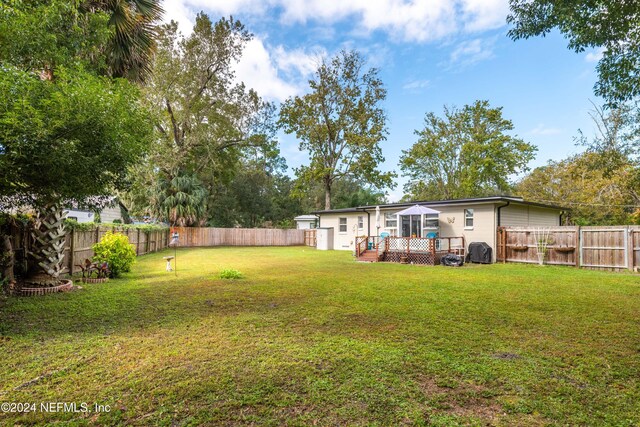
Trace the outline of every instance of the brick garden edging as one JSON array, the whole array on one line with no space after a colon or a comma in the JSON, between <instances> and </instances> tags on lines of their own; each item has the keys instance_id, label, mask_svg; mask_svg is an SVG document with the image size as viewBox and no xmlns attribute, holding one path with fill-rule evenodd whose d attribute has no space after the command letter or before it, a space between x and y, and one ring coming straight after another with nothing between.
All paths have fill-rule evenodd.
<instances>
[{"instance_id":1,"label":"brick garden edging","mask_svg":"<svg viewBox=\"0 0 640 427\"><path fill-rule=\"evenodd\" d=\"M59 292L71 290L73 287L73 281L71 280L63 279L61 284L57 286L51 287L41 287L33 288L25 287L21 288L20 293L21 296L29 296L42 295Z\"/></svg>"}]
</instances>

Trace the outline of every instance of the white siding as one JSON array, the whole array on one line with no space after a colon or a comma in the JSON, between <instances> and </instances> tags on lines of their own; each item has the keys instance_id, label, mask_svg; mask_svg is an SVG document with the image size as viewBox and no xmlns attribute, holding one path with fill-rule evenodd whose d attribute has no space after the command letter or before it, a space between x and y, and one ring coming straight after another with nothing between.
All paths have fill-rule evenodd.
<instances>
[{"instance_id":1,"label":"white siding","mask_svg":"<svg viewBox=\"0 0 640 427\"><path fill-rule=\"evenodd\" d=\"M515 227L538 226L558 226L560 211L553 209L548 209L523 205L510 205L501 209L501 225L504 226Z\"/></svg>"},{"instance_id":2,"label":"white siding","mask_svg":"<svg viewBox=\"0 0 640 427\"><path fill-rule=\"evenodd\" d=\"M368 217L366 212L350 212L346 213L341 213L321 214L320 227L332 227L334 230L334 250L355 250L355 240L357 236L363 235L367 235L368 231ZM340 233L339 218L347 218L347 232ZM358 231L357 224L358 216L363 216L364 224L363 230ZM375 234L375 230L372 229L370 233ZM375 221L375 217L371 220Z\"/></svg>"},{"instance_id":3,"label":"white siding","mask_svg":"<svg viewBox=\"0 0 640 427\"><path fill-rule=\"evenodd\" d=\"M123 221L122 220L121 208L118 204L114 207L107 207L103 209L100 213L100 219L102 223L112 222L116 219Z\"/></svg>"},{"instance_id":4,"label":"white siding","mask_svg":"<svg viewBox=\"0 0 640 427\"><path fill-rule=\"evenodd\" d=\"M316 221L314 220L296 220L297 225L297 229L310 229L312 228L312 224L315 224Z\"/></svg>"},{"instance_id":5,"label":"white siding","mask_svg":"<svg viewBox=\"0 0 640 427\"><path fill-rule=\"evenodd\" d=\"M75 219L77 222L82 223L94 222L95 217L94 216L93 212L88 211L76 210L71 209L67 213L67 218Z\"/></svg>"}]
</instances>

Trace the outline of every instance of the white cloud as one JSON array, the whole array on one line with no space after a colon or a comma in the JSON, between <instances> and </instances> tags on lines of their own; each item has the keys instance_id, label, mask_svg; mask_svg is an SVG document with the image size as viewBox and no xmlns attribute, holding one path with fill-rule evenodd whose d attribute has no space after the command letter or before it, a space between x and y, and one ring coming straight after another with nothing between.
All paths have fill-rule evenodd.
<instances>
[{"instance_id":1,"label":"white cloud","mask_svg":"<svg viewBox=\"0 0 640 427\"><path fill-rule=\"evenodd\" d=\"M432 83L428 80L414 80L404 84L402 88L405 90L412 91L420 91L420 90L428 88L431 84Z\"/></svg>"},{"instance_id":2,"label":"white cloud","mask_svg":"<svg viewBox=\"0 0 640 427\"><path fill-rule=\"evenodd\" d=\"M253 38L246 46L240 61L234 66L237 79L244 82L246 86L255 89L260 96L269 100L283 101L288 97L300 93L300 88L294 83L290 81L286 81L280 77L277 62L273 60L270 53L262 40L258 38ZM287 54L280 47L280 55L285 55Z\"/></svg>"},{"instance_id":3,"label":"white cloud","mask_svg":"<svg viewBox=\"0 0 640 427\"><path fill-rule=\"evenodd\" d=\"M590 62L591 63L600 61L600 59L602 59L605 49L606 48L600 47L595 50L586 54L585 59L586 62Z\"/></svg>"},{"instance_id":4,"label":"white cloud","mask_svg":"<svg viewBox=\"0 0 640 427\"><path fill-rule=\"evenodd\" d=\"M186 34L191 34L195 19L195 13L191 10L190 10L185 1L164 0L162 4L165 11L163 19L166 22L174 21L178 22L180 31Z\"/></svg>"},{"instance_id":5,"label":"white cloud","mask_svg":"<svg viewBox=\"0 0 640 427\"><path fill-rule=\"evenodd\" d=\"M327 53L324 48L315 48L312 53L308 53L304 50L300 48L288 51L284 47L280 45L273 50L273 57L279 69L290 75L296 73L301 76L309 76L316 70Z\"/></svg>"},{"instance_id":6,"label":"white cloud","mask_svg":"<svg viewBox=\"0 0 640 427\"><path fill-rule=\"evenodd\" d=\"M469 32L483 31L498 28L505 25L507 15L509 11L509 5L507 0L464 0L461 7L463 14L463 20L465 24L465 30Z\"/></svg>"},{"instance_id":7,"label":"white cloud","mask_svg":"<svg viewBox=\"0 0 640 427\"><path fill-rule=\"evenodd\" d=\"M450 54L448 63L443 65L447 65L449 69L455 66L459 68L470 66L484 60L490 59L494 57L493 48L496 41L495 37L486 39L477 38L459 43Z\"/></svg>"},{"instance_id":8,"label":"white cloud","mask_svg":"<svg viewBox=\"0 0 640 427\"><path fill-rule=\"evenodd\" d=\"M544 124L540 123L535 128L530 131L529 130L529 134L536 135L544 136L557 135L563 133L562 129L545 126Z\"/></svg>"},{"instance_id":9,"label":"white cloud","mask_svg":"<svg viewBox=\"0 0 640 427\"><path fill-rule=\"evenodd\" d=\"M459 32L470 33L493 29L504 25L508 9L508 0L344 0L338 1L316 0L165 0L165 9L169 12L188 8L196 10L202 9L223 16L239 14L259 16L272 12L284 23L303 23L313 21L325 27L340 22L352 24L354 32L364 35L377 30L385 31L393 37L406 41L424 42L438 40Z\"/></svg>"}]
</instances>

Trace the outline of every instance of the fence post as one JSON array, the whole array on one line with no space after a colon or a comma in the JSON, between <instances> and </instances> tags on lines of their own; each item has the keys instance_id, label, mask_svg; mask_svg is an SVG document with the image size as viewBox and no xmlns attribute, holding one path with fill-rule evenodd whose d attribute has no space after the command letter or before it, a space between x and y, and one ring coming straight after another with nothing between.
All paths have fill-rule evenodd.
<instances>
[{"instance_id":1,"label":"fence post","mask_svg":"<svg viewBox=\"0 0 640 427\"><path fill-rule=\"evenodd\" d=\"M97 226L96 229L95 238L95 242L93 243L99 243L100 237L99 235L100 231L100 226Z\"/></svg>"},{"instance_id":2,"label":"fence post","mask_svg":"<svg viewBox=\"0 0 640 427\"><path fill-rule=\"evenodd\" d=\"M627 267L629 271L633 271L634 257L634 244L633 232L630 227L626 226L625 229L625 241L626 245L625 251Z\"/></svg>"},{"instance_id":3,"label":"fence post","mask_svg":"<svg viewBox=\"0 0 640 427\"><path fill-rule=\"evenodd\" d=\"M69 265L69 275L73 275L73 270L75 263L75 232L74 228L71 228L70 237L70 244Z\"/></svg>"},{"instance_id":4,"label":"fence post","mask_svg":"<svg viewBox=\"0 0 640 427\"><path fill-rule=\"evenodd\" d=\"M575 241L575 246L577 251L578 251L575 262L577 268L580 268L582 265L583 250L582 249L581 228L580 226L576 226Z\"/></svg>"},{"instance_id":5,"label":"fence post","mask_svg":"<svg viewBox=\"0 0 640 427\"><path fill-rule=\"evenodd\" d=\"M138 228L137 231L136 249L136 256L139 256L139 252L140 238L140 228Z\"/></svg>"}]
</instances>

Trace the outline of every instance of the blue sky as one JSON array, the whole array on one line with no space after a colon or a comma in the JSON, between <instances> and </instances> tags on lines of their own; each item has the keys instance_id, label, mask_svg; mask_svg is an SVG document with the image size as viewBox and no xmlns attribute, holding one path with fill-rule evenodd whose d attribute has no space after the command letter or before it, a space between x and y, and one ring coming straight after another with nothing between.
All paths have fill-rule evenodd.
<instances>
[{"instance_id":1,"label":"blue sky","mask_svg":"<svg viewBox=\"0 0 640 427\"><path fill-rule=\"evenodd\" d=\"M598 52L591 51L578 54L566 49L566 41L558 34L515 42L507 37L508 0L342 0L338 2L322 0L169 0L164 3L166 19L179 21L182 32L188 32L198 11L205 11L213 20L230 15L242 21L255 36L246 48L243 59L236 67L236 75L265 98L277 103L290 96L303 94L307 89L307 83L322 56L331 56L343 48L359 50L367 58L369 66L377 67L388 91L384 107L388 114L389 137L381 145L386 160L380 168L400 172L397 165L401 153L417 141L413 131L422 128L425 113L433 111L440 115L444 104L460 106L485 98L494 107L502 106L504 117L513 121L515 134L538 147L537 158L529 164L531 168L545 164L550 159L558 160L583 150L572 141L580 128L589 136L594 132L588 113L594 103L602 102L593 93ZM291 169L307 162L308 154L298 151L298 144L293 136L280 135L281 151ZM399 176L397 188L388 190L390 201L397 201L402 195L402 184L407 181Z\"/></svg>"}]
</instances>

